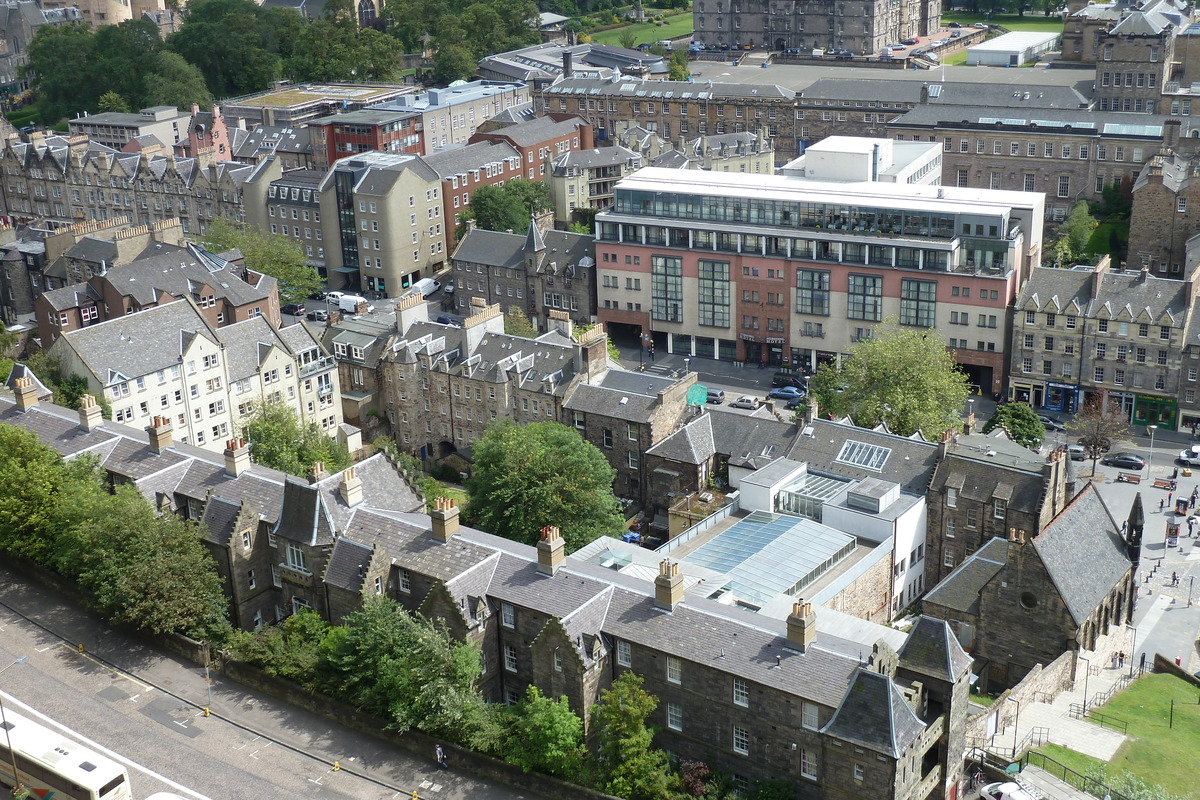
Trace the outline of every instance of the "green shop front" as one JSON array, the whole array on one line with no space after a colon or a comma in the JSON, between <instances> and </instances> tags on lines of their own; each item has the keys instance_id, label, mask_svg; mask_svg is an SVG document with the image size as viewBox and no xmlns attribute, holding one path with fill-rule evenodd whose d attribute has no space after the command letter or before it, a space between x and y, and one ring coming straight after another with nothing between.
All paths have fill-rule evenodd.
<instances>
[{"instance_id":1,"label":"green shop front","mask_svg":"<svg viewBox=\"0 0 1200 800\"><path fill-rule=\"evenodd\" d=\"M1137 425L1157 425L1160 429L1175 430L1176 426L1178 409L1176 399L1141 395L1136 395L1132 415L1132 424Z\"/></svg>"}]
</instances>

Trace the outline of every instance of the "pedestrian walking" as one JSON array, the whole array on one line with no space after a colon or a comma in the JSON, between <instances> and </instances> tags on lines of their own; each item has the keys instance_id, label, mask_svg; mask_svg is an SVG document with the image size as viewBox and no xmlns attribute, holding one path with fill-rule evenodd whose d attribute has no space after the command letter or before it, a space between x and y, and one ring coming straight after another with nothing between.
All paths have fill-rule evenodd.
<instances>
[{"instance_id":1,"label":"pedestrian walking","mask_svg":"<svg viewBox=\"0 0 1200 800\"><path fill-rule=\"evenodd\" d=\"M1125 660L1125 653L1121 650L1118 654L1118 664L1120 668L1123 668Z\"/></svg>"},{"instance_id":2,"label":"pedestrian walking","mask_svg":"<svg viewBox=\"0 0 1200 800\"><path fill-rule=\"evenodd\" d=\"M438 766L439 769L443 770L448 768L446 757L442 745L438 744L435 749L435 755Z\"/></svg>"},{"instance_id":3,"label":"pedestrian walking","mask_svg":"<svg viewBox=\"0 0 1200 800\"><path fill-rule=\"evenodd\" d=\"M1177 573L1173 570L1171 578L1171 586L1178 586L1178 577Z\"/></svg>"},{"instance_id":4,"label":"pedestrian walking","mask_svg":"<svg viewBox=\"0 0 1200 800\"><path fill-rule=\"evenodd\" d=\"M1165 501L1163 498L1160 498L1160 505L1159 509L1161 513L1164 509Z\"/></svg>"},{"instance_id":5,"label":"pedestrian walking","mask_svg":"<svg viewBox=\"0 0 1200 800\"><path fill-rule=\"evenodd\" d=\"M1123 520L1121 524L1121 527L1120 532L1122 536L1125 535L1127 526L1127 521Z\"/></svg>"},{"instance_id":6,"label":"pedestrian walking","mask_svg":"<svg viewBox=\"0 0 1200 800\"><path fill-rule=\"evenodd\" d=\"M1169 491L1167 498L1167 505L1171 504L1173 496L1173 491Z\"/></svg>"}]
</instances>

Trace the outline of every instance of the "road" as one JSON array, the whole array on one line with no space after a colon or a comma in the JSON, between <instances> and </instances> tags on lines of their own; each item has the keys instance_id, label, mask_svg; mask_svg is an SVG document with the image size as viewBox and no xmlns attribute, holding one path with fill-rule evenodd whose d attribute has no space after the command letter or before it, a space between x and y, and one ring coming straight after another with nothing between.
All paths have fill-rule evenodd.
<instances>
[{"instance_id":1,"label":"road","mask_svg":"<svg viewBox=\"0 0 1200 800\"><path fill-rule=\"evenodd\" d=\"M211 717L204 718L202 708L209 700L203 670L152 649L134 637L108 627L0 565L0 669L0 693L7 708L39 718L45 725L55 721L69 737L90 745L128 765L135 798L143 798L156 791L170 791L195 800L231 800L254 797L377 799L408 798L416 788L422 798L513 800L538 796L486 783L458 772L438 773L432 761L416 758L387 744L270 698L256 697L238 685L216 677L212 685ZM342 769L333 771L332 762L339 761ZM29 660L13 664L22 655ZM82 641L85 653L76 651Z\"/></svg>"}]
</instances>

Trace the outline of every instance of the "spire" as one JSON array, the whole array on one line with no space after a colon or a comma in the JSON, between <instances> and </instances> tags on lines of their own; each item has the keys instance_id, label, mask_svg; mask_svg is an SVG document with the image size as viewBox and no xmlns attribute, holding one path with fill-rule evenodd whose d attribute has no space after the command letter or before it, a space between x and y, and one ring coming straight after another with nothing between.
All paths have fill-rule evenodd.
<instances>
[{"instance_id":1,"label":"spire","mask_svg":"<svg viewBox=\"0 0 1200 800\"><path fill-rule=\"evenodd\" d=\"M527 255L531 253L536 253L546 249L541 233L537 225L535 215L531 212L530 223L524 248Z\"/></svg>"},{"instance_id":2,"label":"spire","mask_svg":"<svg viewBox=\"0 0 1200 800\"><path fill-rule=\"evenodd\" d=\"M1142 538L1144 530L1144 513L1140 491L1135 496L1126 524L1125 535L1128 556L1133 565L1135 573L1140 562L1140 554Z\"/></svg>"}]
</instances>

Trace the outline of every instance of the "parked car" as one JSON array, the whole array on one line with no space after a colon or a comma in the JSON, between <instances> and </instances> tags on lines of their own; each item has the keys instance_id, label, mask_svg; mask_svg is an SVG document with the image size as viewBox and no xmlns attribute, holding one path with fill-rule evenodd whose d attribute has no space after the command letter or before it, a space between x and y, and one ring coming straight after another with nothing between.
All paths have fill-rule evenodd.
<instances>
[{"instance_id":1,"label":"parked car","mask_svg":"<svg viewBox=\"0 0 1200 800\"><path fill-rule=\"evenodd\" d=\"M1067 453L1071 461L1084 461L1087 456L1087 450L1081 445L1076 444L1067 446Z\"/></svg>"},{"instance_id":2,"label":"parked car","mask_svg":"<svg viewBox=\"0 0 1200 800\"><path fill-rule=\"evenodd\" d=\"M776 372L772 377L772 386L777 387L783 387L790 386L807 389L807 378L800 374L789 372Z\"/></svg>"},{"instance_id":3,"label":"parked car","mask_svg":"<svg viewBox=\"0 0 1200 800\"><path fill-rule=\"evenodd\" d=\"M1188 466L1200 466L1200 445L1195 445L1180 452L1176 460Z\"/></svg>"},{"instance_id":4,"label":"parked car","mask_svg":"<svg viewBox=\"0 0 1200 800\"><path fill-rule=\"evenodd\" d=\"M1102 459L1101 463L1108 466L1113 466L1118 468L1138 470L1144 469L1146 465L1146 461L1141 457L1135 454L1126 452L1111 454Z\"/></svg>"},{"instance_id":5,"label":"parked car","mask_svg":"<svg viewBox=\"0 0 1200 800\"><path fill-rule=\"evenodd\" d=\"M789 400L797 398L803 398L807 394L805 390L794 386L785 386L771 389L768 394L768 398Z\"/></svg>"},{"instance_id":6,"label":"parked car","mask_svg":"<svg viewBox=\"0 0 1200 800\"><path fill-rule=\"evenodd\" d=\"M836 53L836 56L839 58L847 59L854 58L855 54L849 50L841 50Z\"/></svg>"},{"instance_id":7,"label":"parked car","mask_svg":"<svg viewBox=\"0 0 1200 800\"><path fill-rule=\"evenodd\" d=\"M986 785L979 790L982 800L1035 800L1032 796L1015 782L999 782Z\"/></svg>"},{"instance_id":8,"label":"parked car","mask_svg":"<svg viewBox=\"0 0 1200 800\"><path fill-rule=\"evenodd\" d=\"M340 300L344 295L346 293L339 291L330 291L325 294L325 301L333 305L338 305Z\"/></svg>"},{"instance_id":9,"label":"parked car","mask_svg":"<svg viewBox=\"0 0 1200 800\"><path fill-rule=\"evenodd\" d=\"M1037 416L1047 431L1056 432L1065 431L1065 427L1060 419L1049 415L1041 414Z\"/></svg>"},{"instance_id":10,"label":"parked car","mask_svg":"<svg viewBox=\"0 0 1200 800\"><path fill-rule=\"evenodd\" d=\"M807 396L800 396L788 400L785 406L786 410L795 410L805 405L807 401Z\"/></svg>"},{"instance_id":11,"label":"parked car","mask_svg":"<svg viewBox=\"0 0 1200 800\"><path fill-rule=\"evenodd\" d=\"M757 410L761 405L761 400L757 397L750 395L744 395L739 397L730 403L730 407Z\"/></svg>"},{"instance_id":12,"label":"parked car","mask_svg":"<svg viewBox=\"0 0 1200 800\"><path fill-rule=\"evenodd\" d=\"M798 48L788 48L784 50L784 54L791 55L799 55L802 51Z\"/></svg>"},{"instance_id":13,"label":"parked car","mask_svg":"<svg viewBox=\"0 0 1200 800\"><path fill-rule=\"evenodd\" d=\"M709 388L707 392L706 402L709 404L722 404L725 399L725 392L718 389L713 389Z\"/></svg>"},{"instance_id":14,"label":"parked car","mask_svg":"<svg viewBox=\"0 0 1200 800\"><path fill-rule=\"evenodd\" d=\"M919 44L919 39L914 37L910 37L901 40L902 44L909 46Z\"/></svg>"},{"instance_id":15,"label":"parked car","mask_svg":"<svg viewBox=\"0 0 1200 800\"><path fill-rule=\"evenodd\" d=\"M282 306L280 310L282 313L294 316L298 316L303 315L306 311L306 306L302 303L291 303Z\"/></svg>"},{"instance_id":16,"label":"parked car","mask_svg":"<svg viewBox=\"0 0 1200 800\"><path fill-rule=\"evenodd\" d=\"M448 315L440 315L435 319L438 324L450 325L456 327L462 327L463 322L459 319Z\"/></svg>"},{"instance_id":17,"label":"parked car","mask_svg":"<svg viewBox=\"0 0 1200 800\"><path fill-rule=\"evenodd\" d=\"M1077 443L1085 448L1089 450L1095 449L1102 453L1107 453L1111 448L1111 441L1107 438L1098 438L1087 436L1079 438Z\"/></svg>"},{"instance_id":18,"label":"parked car","mask_svg":"<svg viewBox=\"0 0 1200 800\"><path fill-rule=\"evenodd\" d=\"M329 313L326 309L315 309L306 313L306 318L309 320L323 323L328 321Z\"/></svg>"},{"instance_id":19,"label":"parked car","mask_svg":"<svg viewBox=\"0 0 1200 800\"><path fill-rule=\"evenodd\" d=\"M950 22L947 27L956 29L962 27L961 23L955 22Z\"/></svg>"}]
</instances>

